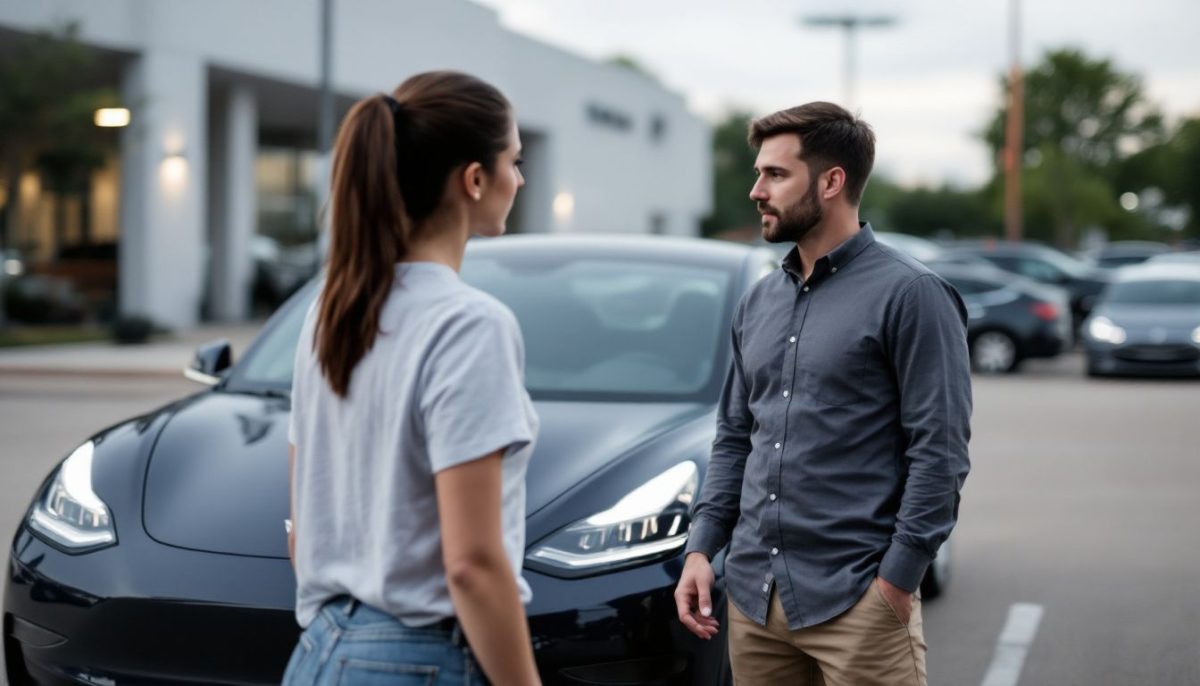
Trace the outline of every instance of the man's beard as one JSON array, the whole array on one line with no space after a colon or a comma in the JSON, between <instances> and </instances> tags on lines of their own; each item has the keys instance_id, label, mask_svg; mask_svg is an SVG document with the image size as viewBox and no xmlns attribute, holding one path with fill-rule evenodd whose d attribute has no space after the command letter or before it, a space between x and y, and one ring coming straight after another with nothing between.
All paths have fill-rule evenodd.
<instances>
[{"instance_id":1,"label":"man's beard","mask_svg":"<svg viewBox=\"0 0 1200 686\"><path fill-rule=\"evenodd\" d=\"M781 212L772 207L759 204L760 213L765 211L762 229L762 237L770 243L800 242L823 218L823 210L817 199L817 179L813 179L805 193L799 201ZM777 218L772 228L765 220L765 214L773 215Z\"/></svg>"}]
</instances>

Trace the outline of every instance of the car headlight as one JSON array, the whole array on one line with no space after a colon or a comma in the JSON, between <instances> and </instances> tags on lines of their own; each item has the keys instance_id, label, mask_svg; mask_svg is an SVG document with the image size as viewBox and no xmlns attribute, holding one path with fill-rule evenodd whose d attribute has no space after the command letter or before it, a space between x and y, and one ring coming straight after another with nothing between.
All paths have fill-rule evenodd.
<instances>
[{"instance_id":1,"label":"car headlight","mask_svg":"<svg viewBox=\"0 0 1200 686\"><path fill-rule=\"evenodd\" d=\"M1091 319L1088 328L1088 335L1094 340L1114 344L1120 344L1125 342L1126 338L1126 331L1121 327L1116 325L1106 317L1100 316Z\"/></svg>"},{"instance_id":2,"label":"car headlight","mask_svg":"<svg viewBox=\"0 0 1200 686\"><path fill-rule=\"evenodd\" d=\"M70 552L85 552L115 544L116 536L108 508L92 489L92 469L94 442L88 441L76 449L62 464L31 509L28 522L32 529Z\"/></svg>"},{"instance_id":3,"label":"car headlight","mask_svg":"<svg viewBox=\"0 0 1200 686\"><path fill-rule=\"evenodd\" d=\"M526 562L530 567L560 576L575 577L646 562L677 551L685 545L690 524L689 511L698 489L698 470L695 463L688 461L674 466L630 492L611 507L562 529L548 537L527 555Z\"/></svg>"},{"instance_id":4,"label":"car headlight","mask_svg":"<svg viewBox=\"0 0 1200 686\"><path fill-rule=\"evenodd\" d=\"M1200 325L1192 331L1191 335L1191 339L1195 344L1200 345Z\"/></svg>"}]
</instances>

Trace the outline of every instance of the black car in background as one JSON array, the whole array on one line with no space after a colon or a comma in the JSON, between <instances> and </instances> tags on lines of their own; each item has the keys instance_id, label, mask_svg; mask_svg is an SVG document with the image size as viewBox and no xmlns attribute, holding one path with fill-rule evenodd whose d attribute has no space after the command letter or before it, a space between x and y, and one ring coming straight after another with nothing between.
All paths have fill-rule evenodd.
<instances>
[{"instance_id":1,"label":"black car in background","mask_svg":"<svg viewBox=\"0 0 1200 686\"><path fill-rule=\"evenodd\" d=\"M1074 322L1076 326L1087 316L1097 298L1112 279L1110 274L1052 248L1034 243L991 241L965 241L957 243L942 254L938 260L946 262L976 262L980 259L985 260L998 268L1040 283L1062 288L1070 293L1070 304Z\"/></svg>"},{"instance_id":2,"label":"black car in background","mask_svg":"<svg viewBox=\"0 0 1200 686\"><path fill-rule=\"evenodd\" d=\"M715 430L715 407L729 364L729 330L733 307L745 290L775 266L770 252L731 244L688 239L549 237L543 235L470 243L462 277L510 305L522 326L527 354L527 383L541 419L539 440L528 471L526 576L535 594L528 610L538 665L547 684L718 684L728 677L724 640L701 642L679 624L673 598L689 524L689 508L702 483ZM300 327L318 284L310 283L278 311L236 366L227 343L201 348L188 377L213 384L208 389L90 436L47 476L13 539L4 598L3 643L9 684L277 684L299 633L293 614L295 583L282 526L288 510L286 439L293 357ZM723 616L723 580L713 595Z\"/></svg>"},{"instance_id":3,"label":"black car in background","mask_svg":"<svg viewBox=\"0 0 1200 686\"><path fill-rule=\"evenodd\" d=\"M1024 359L1053 357L1070 347L1072 340L1072 324L1067 293L1060 289L1035 283L1000 270L986 266L933 262L930 267L960 292L968 313L968 339L972 366L977 372L997 374L1015 371Z\"/></svg>"},{"instance_id":4,"label":"black car in background","mask_svg":"<svg viewBox=\"0 0 1200 686\"><path fill-rule=\"evenodd\" d=\"M1121 269L1115 282L1106 292L1083 327L1083 338L1087 354L1087 373L1092 376L1121 375L1156 376L1200 376L1200 264L1146 264Z\"/></svg>"},{"instance_id":5,"label":"black car in background","mask_svg":"<svg viewBox=\"0 0 1200 686\"><path fill-rule=\"evenodd\" d=\"M1167 244L1151 241L1116 241L1084 253L1080 255L1084 260L1096 267L1103 269L1115 269L1142 263L1155 256L1171 252L1171 248Z\"/></svg>"}]
</instances>

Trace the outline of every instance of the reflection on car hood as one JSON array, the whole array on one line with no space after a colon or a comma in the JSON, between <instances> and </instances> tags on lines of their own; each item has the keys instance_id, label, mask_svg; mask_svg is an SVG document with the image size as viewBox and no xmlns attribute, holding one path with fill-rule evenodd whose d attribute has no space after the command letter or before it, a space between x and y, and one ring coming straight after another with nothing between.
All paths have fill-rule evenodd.
<instances>
[{"instance_id":1,"label":"reflection on car hood","mask_svg":"<svg viewBox=\"0 0 1200 686\"><path fill-rule=\"evenodd\" d=\"M156 443L146 477L143 523L148 534L163 544L212 552L285 558L287 554L283 523L288 514L287 463L288 402L283 399L214 392L201 395L178 405ZM651 438L712 409L707 405L686 404L541 401L535 403L541 422L537 445L527 473L527 514L535 512L615 458Z\"/></svg>"}]
</instances>

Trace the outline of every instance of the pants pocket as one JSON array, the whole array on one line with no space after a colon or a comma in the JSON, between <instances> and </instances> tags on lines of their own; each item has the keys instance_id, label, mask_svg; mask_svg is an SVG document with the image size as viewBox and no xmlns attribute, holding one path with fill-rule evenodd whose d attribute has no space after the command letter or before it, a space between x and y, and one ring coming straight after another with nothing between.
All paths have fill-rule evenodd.
<instances>
[{"instance_id":1,"label":"pants pocket","mask_svg":"<svg viewBox=\"0 0 1200 686\"><path fill-rule=\"evenodd\" d=\"M902 627L907 628L909 624L902 621L895 609L887 599L879 585L878 580L872 580L872 584L873 591L879 602L885 608L892 619ZM910 613L910 622L911 620L911 611Z\"/></svg>"},{"instance_id":2,"label":"pants pocket","mask_svg":"<svg viewBox=\"0 0 1200 686\"><path fill-rule=\"evenodd\" d=\"M334 683L339 685L368 686L435 686L440 666L348 658L343 658L339 663L338 675Z\"/></svg>"}]
</instances>

